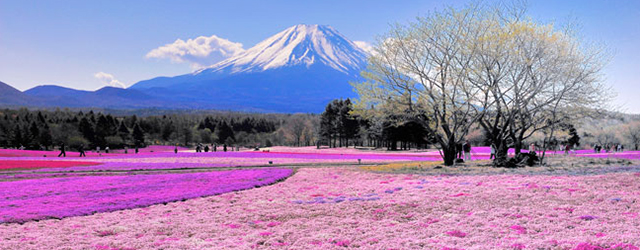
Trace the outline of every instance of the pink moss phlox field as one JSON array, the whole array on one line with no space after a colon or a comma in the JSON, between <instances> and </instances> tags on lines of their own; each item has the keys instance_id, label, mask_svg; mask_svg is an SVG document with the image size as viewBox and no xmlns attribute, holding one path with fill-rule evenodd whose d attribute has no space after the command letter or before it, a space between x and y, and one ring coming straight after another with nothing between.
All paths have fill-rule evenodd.
<instances>
[{"instance_id":1,"label":"pink moss phlox field","mask_svg":"<svg viewBox=\"0 0 640 250\"><path fill-rule=\"evenodd\" d=\"M101 248L122 249L340 249L346 248L371 249L636 249L640 244L640 209L638 205L640 194L640 176L633 173L617 173L573 176L521 175L429 176L372 173L345 168L300 168L296 174L283 181L270 186L162 205L54 220L0 225L1 236L0 249L12 249L24 247L90 249ZM375 200L348 200L376 196ZM321 199L328 202L311 202Z\"/></svg>"},{"instance_id":2,"label":"pink moss phlox field","mask_svg":"<svg viewBox=\"0 0 640 250\"><path fill-rule=\"evenodd\" d=\"M50 168L64 168L66 167L81 166L97 165L101 164L96 162L76 161L56 161L34 160L0 160L0 170L14 170L27 169Z\"/></svg>"},{"instance_id":3,"label":"pink moss phlox field","mask_svg":"<svg viewBox=\"0 0 640 250\"><path fill-rule=\"evenodd\" d=\"M60 218L139 207L223 193L266 185L282 179L292 174L292 169L274 169L237 170L196 173L166 174L67 177L0 182L0 218L0 223L9 222L21 222L51 218Z\"/></svg>"},{"instance_id":4,"label":"pink moss phlox field","mask_svg":"<svg viewBox=\"0 0 640 250\"><path fill-rule=\"evenodd\" d=\"M57 157L60 152L58 151L23 150L14 149L0 149L0 157ZM130 155L134 155L134 149L129 149L127 154L124 153L124 150L111 150L109 154L106 154L103 148L99 154L91 149L86 149L86 153L87 157L93 157ZM152 145L144 148L139 148L139 155L152 154L163 152L173 152L174 148L173 146ZM79 156L79 153L74 151L66 151L68 158L75 157ZM189 149L183 147L179 147L179 151L184 151Z\"/></svg>"}]
</instances>

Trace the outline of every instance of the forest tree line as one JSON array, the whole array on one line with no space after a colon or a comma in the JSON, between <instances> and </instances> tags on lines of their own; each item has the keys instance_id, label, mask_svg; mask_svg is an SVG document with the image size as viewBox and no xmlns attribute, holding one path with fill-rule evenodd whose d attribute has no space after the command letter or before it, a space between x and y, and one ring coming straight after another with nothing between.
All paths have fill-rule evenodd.
<instances>
[{"instance_id":1,"label":"forest tree line","mask_svg":"<svg viewBox=\"0 0 640 250\"><path fill-rule=\"evenodd\" d=\"M65 110L29 110L24 108L17 110L5 109L0 111L0 147L5 148L43 149L48 150L64 144L72 149L82 146L86 148L105 147L115 148L134 147L142 147L148 145L177 145L188 146L199 143L206 144L223 144L248 147L280 145L314 145L316 140L317 115L309 114L268 114L213 112L209 114L177 114L142 116L130 115L114 115L90 111L86 112Z\"/></svg>"},{"instance_id":2,"label":"forest tree line","mask_svg":"<svg viewBox=\"0 0 640 250\"><path fill-rule=\"evenodd\" d=\"M425 149L434 144L433 135L428 132L424 126L402 114L393 114L367 119L354 113L351 100L336 99L327 104L325 110L321 115L307 114L267 114L223 112L174 114L141 116L131 115L118 115L89 111L8 109L0 110L0 148L50 149L64 144L74 150L81 145L86 148L109 147L113 149L128 147L143 147L147 145L174 145L189 146L200 143L205 144L224 144L245 147L293 146L366 147L393 150ZM466 136L473 145L489 145L486 134L479 125ZM575 134L577 130L568 124L566 131ZM560 143L564 143L569 137L565 138L558 137Z\"/></svg>"}]
</instances>

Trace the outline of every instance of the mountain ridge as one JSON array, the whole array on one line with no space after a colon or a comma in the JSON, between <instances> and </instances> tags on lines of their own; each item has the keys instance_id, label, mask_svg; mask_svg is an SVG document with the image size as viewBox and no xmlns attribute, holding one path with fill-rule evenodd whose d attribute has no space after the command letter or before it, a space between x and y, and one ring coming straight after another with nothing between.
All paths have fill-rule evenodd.
<instances>
[{"instance_id":1,"label":"mountain ridge","mask_svg":"<svg viewBox=\"0 0 640 250\"><path fill-rule=\"evenodd\" d=\"M138 82L126 89L104 88L94 91L85 91L56 86L46 85L35 87L22 93L29 98L40 100L37 105L50 107L54 106L124 108L177 108L210 109L268 112L295 112L318 113L323 111L327 103L333 99L356 97L349 82L360 80L359 72L366 66L367 53L332 27L323 25L296 25L281 31L239 54L208 67L191 73L170 77L158 77Z\"/></svg>"}]
</instances>

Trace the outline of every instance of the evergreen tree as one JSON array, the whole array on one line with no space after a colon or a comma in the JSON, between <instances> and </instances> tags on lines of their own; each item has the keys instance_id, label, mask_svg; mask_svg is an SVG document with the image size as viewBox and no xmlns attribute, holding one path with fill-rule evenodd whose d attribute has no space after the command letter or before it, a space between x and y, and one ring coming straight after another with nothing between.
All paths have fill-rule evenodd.
<instances>
[{"instance_id":1,"label":"evergreen tree","mask_svg":"<svg viewBox=\"0 0 640 250\"><path fill-rule=\"evenodd\" d=\"M43 128L40 132L39 141L39 143L47 149L53 144L53 141L49 125L46 123L45 122Z\"/></svg>"},{"instance_id":2,"label":"evergreen tree","mask_svg":"<svg viewBox=\"0 0 640 250\"><path fill-rule=\"evenodd\" d=\"M228 125L226 121L222 121L217 127L216 132L216 134L218 138L218 142L221 143L225 143L229 137L234 140L235 140L235 136L232 127Z\"/></svg>"},{"instance_id":3,"label":"evergreen tree","mask_svg":"<svg viewBox=\"0 0 640 250\"><path fill-rule=\"evenodd\" d=\"M320 134L321 138L325 139L330 147L335 146L335 143L332 144L332 138L333 140L336 133L336 123L338 115L336 104L338 104L337 100L334 100L326 106L325 111L321 115L320 130Z\"/></svg>"},{"instance_id":4,"label":"evergreen tree","mask_svg":"<svg viewBox=\"0 0 640 250\"><path fill-rule=\"evenodd\" d=\"M111 125L109 121L105 116L101 115L100 115L95 126L95 142L96 146L100 146L102 147L106 146L106 137L110 136L111 134Z\"/></svg>"},{"instance_id":5,"label":"evergreen tree","mask_svg":"<svg viewBox=\"0 0 640 250\"><path fill-rule=\"evenodd\" d=\"M13 130L12 145L13 146L17 148L18 147L23 146L23 140L24 142L23 134L19 125L16 125Z\"/></svg>"},{"instance_id":6,"label":"evergreen tree","mask_svg":"<svg viewBox=\"0 0 640 250\"><path fill-rule=\"evenodd\" d=\"M569 127L568 131L569 137L567 141L570 145L576 146L576 147L580 145L580 137L577 132L577 131L573 125L569 125Z\"/></svg>"},{"instance_id":7,"label":"evergreen tree","mask_svg":"<svg viewBox=\"0 0 640 250\"><path fill-rule=\"evenodd\" d=\"M144 145L144 133L142 129L140 127L138 123L135 123L134 127L133 128L133 136L134 142L136 147L140 147Z\"/></svg>"},{"instance_id":8,"label":"evergreen tree","mask_svg":"<svg viewBox=\"0 0 640 250\"><path fill-rule=\"evenodd\" d=\"M126 145L127 140L130 138L130 132L129 130L124 123L124 121L121 121L119 125L117 134L123 141Z\"/></svg>"},{"instance_id":9,"label":"evergreen tree","mask_svg":"<svg viewBox=\"0 0 640 250\"><path fill-rule=\"evenodd\" d=\"M29 129L29 134L27 138L29 147L32 148L37 149L39 148L37 144L39 143L40 130L38 127L38 126L35 121L33 121L30 126Z\"/></svg>"},{"instance_id":10,"label":"evergreen tree","mask_svg":"<svg viewBox=\"0 0 640 250\"><path fill-rule=\"evenodd\" d=\"M78 127L79 132L81 133L83 137L96 146L97 142L95 140L95 134L93 126L89 120L85 117L83 117L80 121Z\"/></svg>"}]
</instances>

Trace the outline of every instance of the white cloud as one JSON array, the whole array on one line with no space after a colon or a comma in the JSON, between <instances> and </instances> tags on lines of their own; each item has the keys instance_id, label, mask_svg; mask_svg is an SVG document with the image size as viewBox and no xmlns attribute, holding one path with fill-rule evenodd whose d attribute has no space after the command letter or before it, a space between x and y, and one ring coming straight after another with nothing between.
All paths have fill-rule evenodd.
<instances>
[{"instance_id":1,"label":"white cloud","mask_svg":"<svg viewBox=\"0 0 640 250\"><path fill-rule=\"evenodd\" d=\"M189 39L185 41L178 38L174 43L168 44L152 50L146 54L146 58L169 58L172 62L181 63L190 63L193 69L198 69L212 65L227 58L237 55L244 51L242 44L229 41L229 40L213 35L209 37L201 36L194 39Z\"/></svg>"},{"instance_id":2,"label":"white cloud","mask_svg":"<svg viewBox=\"0 0 640 250\"><path fill-rule=\"evenodd\" d=\"M99 72L94 75L94 76L104 84L108 86L121 88L125 88L126 87L124 83L119 81L116 79L115 79L113 75L107 73L101 72Z\"/></svg>"},{"instance_id":3,"label":"white cloud","mask_svg":"<svg viewBox=\"0 0 640 250\"><path fill-rule=\"evenodd\" d=\"M353 41L356 46L357 46L366 52L371 55L372 54L374 53L374 48L370 43L363 41Z\"/></svg>"}]
</instances>

